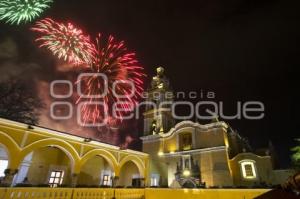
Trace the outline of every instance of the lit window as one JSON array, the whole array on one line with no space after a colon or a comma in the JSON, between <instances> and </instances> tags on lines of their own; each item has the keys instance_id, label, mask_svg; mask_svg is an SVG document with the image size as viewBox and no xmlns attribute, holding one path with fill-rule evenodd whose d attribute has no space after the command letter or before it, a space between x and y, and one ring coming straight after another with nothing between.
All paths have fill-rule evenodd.
<instances>
[{"instance_id":1,"label":"lit window","mask_svg":"<svg viewBox=\"0 0 300 199\"><path fill-rule=\"evenodd\" d=\"M185 169L190 170L191 168L191 163L190 165L191 161L191 156L189 155L184 155L186 156L182 156L183 169Z\"/></svg>"},{"instance_id":2,"label":"lit window","mask_svg":"<svg viewBox=\"0 0 300 199\"><path fill-rule=\"evenodd\" d=\"M157 186L157 179L155 178L151 178L151 186Z\"/></svg>"},{"instance_id":3,"label":"lit window","mask_svg":"<svg viewBox=\"0 0 300 199\"><path fill-rule=\"evenodd\" d=\"M159 175L157 174L152 174L151 177L150 186L159 186Z\"/></svg>"},{"instance_id":4,"label":"lit window","mask_svg":"<svg viewBox=\"0 0 300 199\"><path fill-rule=\"evenodd\" d=\"M244 160L240 162L242 173L243 177L246 179L255 179L257 177L255 165L255 161L251 160Z\"/></svg>"},{"instance_id":5,"label":"lit window","mask_svg":"<svg viewBox=\"0 0 300 199\"><path fill-rule=\"evenodd\" d=\"M62 184L63 180L64 173L63 171L55 170L56 171L52 171L49 179L49 185L52 187L56 187L61 184Z\"/></svg>"},{"instance_id":6,"label":"lit window","mask_svg":"<svg viewBox=\"0 0 300 199\"><path fill-rule=\"evenodd\" d=\"M103 178L103 185L108 186L109 184L109 175L104 175Z\"/></svg>"},{"instance_id":7,"label":"lit window","mask_svg":"<svg viewBox=\"0 0 300 199\"><path fill-rule=\"evenodd\" d=\"M7 168L8 164L8 160L0 160L0 177L5 176L4 172Z\"/></svg>"}]
</instances>

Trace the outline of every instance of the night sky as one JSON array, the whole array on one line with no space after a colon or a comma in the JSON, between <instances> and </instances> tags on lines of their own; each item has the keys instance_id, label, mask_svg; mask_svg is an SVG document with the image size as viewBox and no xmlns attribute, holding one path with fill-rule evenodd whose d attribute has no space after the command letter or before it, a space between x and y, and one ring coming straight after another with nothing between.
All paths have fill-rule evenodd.
<instances>
[{"instance_id":1,"label":"night sky","mask_svg":"<svg viewBox=\"0 0 300 199\"><path fill-rule=\"evenodd\" d=\"M236 110L236 101L262 101L265 105L265 118L257 121L243 120L234 120L226 121L243 136L247 137L253 147L266 147L269 140L273 142L280 159L281 166L285 167L289 165L290 148L296 144L293 138L300 137L298 126L298 85L296 81L298 77L296 68L299 67L299 44L297 40L299 36L299 10L297 5L291 1L241 0L173 1L159 0L144 1L138 0L90 0L86 1L72 0L56 0L50 9L45 12L42 17L49 16L60 21L70 21L76 24L93 37L99 32L106 35L111 34L117 38L125 41L128 48L136 52L140 62L144 67L148 76L147 83L154 74L156 66L163 66L174 90L187 92L191 91L204 92L213 91L216 95L215 102L224 101L225 113L234 114ZM12 61L2 60L0 51L0 79L4 79L9 75L15 75L29 80L36 79L48 82L63 75L54 69L57 63L47 51L40 50L33 41L35 36L28 28L33 24L18 26L13 26L0 22L0 50L6 45L15 46L17 50L12 49ZM127 129L122 133L136 137L142 133L136 127ZM195 103L200 100L207 100L200 98L191 100ZM42 86L34 80L33 86ZM124 135L118 135L120 139L124 139Z\"/></svg>"}]
</instances>

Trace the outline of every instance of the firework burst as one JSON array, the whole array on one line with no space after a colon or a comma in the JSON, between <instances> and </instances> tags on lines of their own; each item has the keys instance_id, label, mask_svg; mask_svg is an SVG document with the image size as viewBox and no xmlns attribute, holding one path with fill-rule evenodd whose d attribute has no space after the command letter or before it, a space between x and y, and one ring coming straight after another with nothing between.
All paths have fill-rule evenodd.
<instances>
[{"instance_id":1,"label":"firework burst","mask_svg":"<svg viewBox=\"0 0 300 199\"><path fill-rule=\"evenodd\" d=\"M60 59L68 62L68 63L77 65L81 63L90 63L92 60L94 50L94 46L91 42L89 36L86 36L81 29L77 28L71 23L63 24L65 23L59 23L49 18L48 18L38 21L32 29L32 30L37 32L41 34L41 36L35 40L40 43L40 47L45 47L49 49L56 56Z\"/></svg>"},{"instance_id":2,"label":"firework burst","mask_svg":"<svg viewBox=\"0 0 300 199\"><path fill-rule=\"evenodd\" d=\"M104 120L115 121L115 119L122 120L123 116L127 112L132 111L135 106L137 105L138 99L143 91L143 76L145 76L143 69L139 64L134 53L128 51L123 41L119 42L115 41L114 36L109 36L106 40L102 38L100 33L96 39L95 51L93 59L88 70L86 70L90 75L79 79L76 83L81 85L82 94L78 99L76 103L83 103L81 110L82 121L85 123L98 123ZM100 102L101 105L96 104Z\"/></svg>"},{"instance_id":3,"label":"firework burst","mask_svg":"<svg viewBox=\"0 0 300 199\"><path fill-rule=\"evenodd\" d=\"M0 0L0 20L4 20L8 23L13 24L27 23L40 16L42 12L46 9L50 7L50 4L54 1L52 0Z\"/></svg>"}]
</instances>

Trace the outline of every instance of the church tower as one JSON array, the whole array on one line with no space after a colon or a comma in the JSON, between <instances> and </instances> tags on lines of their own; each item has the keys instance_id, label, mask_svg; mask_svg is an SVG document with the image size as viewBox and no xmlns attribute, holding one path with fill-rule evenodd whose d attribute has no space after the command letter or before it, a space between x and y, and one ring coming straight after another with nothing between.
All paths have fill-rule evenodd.
<instances>
[{"instance_id":1,"label":"church tower","mask_svg":"<svg viewBox=\"0 0 300 199\"><path fill-rule=\"evenodd\" d=\"M144 134L145 136L165 133L169 131L171 127L175 126L175 121L171 113L172 112L171 107L173 102L174 96L173 92L170 86L169 80L164 73L164 68L158 67L156 70L157 74L152 79L150 87L147 91L146 105L146 109L144 113Z\"/></svg>"}]
</instances>

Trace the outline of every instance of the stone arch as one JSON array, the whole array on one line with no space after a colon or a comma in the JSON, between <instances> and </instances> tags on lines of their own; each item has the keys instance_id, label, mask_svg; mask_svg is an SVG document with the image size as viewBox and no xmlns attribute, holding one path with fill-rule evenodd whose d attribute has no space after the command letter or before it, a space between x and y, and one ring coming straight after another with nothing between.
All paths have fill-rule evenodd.
<instances>
[{"instance_id":1,"label":"stone arch","mask_svg":"<svg viewBox=\"0 0 300 199\"><path fill-rule=\"evenodd\" d=\"M197 186L196 182L195 182L191 179L186 179L182 181L181 180L181 184L182 188L196 188Z\"/></svg>"},{"instance_id":2,"label":"stone arch","mask_svg":"<svg viewBox=\"0 0 300 199\"><path fill-rule=\"evenodd\" d=\"M86 153L81 159L80 163L80 167L85 164L85 162L92 158L96 156L100 156L104 158L110 165L114 171L116 171L118 167L118 164L116 159L115 156L108 151L101 149L95 149Z\"/></svg>"},{"instance_id":3,"label":"stone arch","mask_svg":"<svg viewBox=\"0 0 300 199\"><path fill-rule=\"evenodd\" d=\"M128 155L122 159L119 165L119 172L120 172L123 165L130 161L134 163L137 167L139 171L141 177L145 177L145 165L144 163L139 157L131 155Z\"/></svg>"},{"instance_id":4,"label":"stone arch","mask_svg":"<svg viewBox=\"0 0 300 199\"><path fill-rule=\"evenodd\" d=\"M80 158L77 152L72 145L62 140L57 139L53 138L48 138L46 139L40 140L32 143L28 145L22 149L20 155L20 159L21 161L31 152L37 149L49 146L53 146L58 148L64 152L69 158L71 163L71 171L75 171L74 170L77 166L80 160Z\"/></svg>"},{"instance_id":5,"label":"stone arch","mask_svg":"<svg viewBox=\"0 0 300 199\"><path fill-rule=\"evenodd\" d=\"M7 154L8 160L8 168L15 169L17 169L18 168L19 156L20 149L17 143L11 137L4 133L5 132L0 131L0 144L5 150ZM13 157L12 159L12 154L14 154Z\"/></svg>"}]
</instances>

